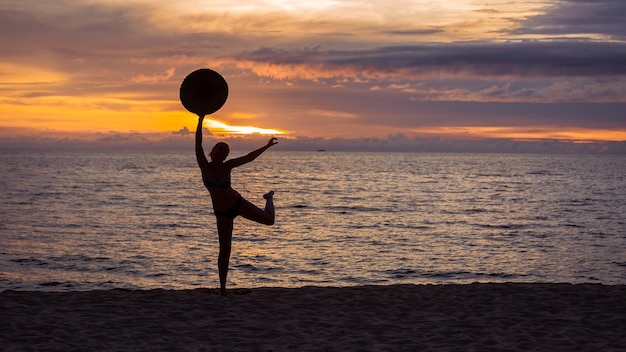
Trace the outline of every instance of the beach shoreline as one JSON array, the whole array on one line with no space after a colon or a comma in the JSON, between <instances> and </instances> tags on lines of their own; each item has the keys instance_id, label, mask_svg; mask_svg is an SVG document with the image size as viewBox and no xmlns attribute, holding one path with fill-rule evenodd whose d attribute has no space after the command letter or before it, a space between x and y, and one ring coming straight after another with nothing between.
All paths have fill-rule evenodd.
<instances>
[{"instance_id":1,"label":"beach shoreline","mask_svg":"<svg viewBox=\"0 0 626 352\"><path fill-rule=\"evenodd\" d=\"M497 350L502 351L626 351L626 306L623 300L626 295L626 285L513 283L505 284L472 284L371 286L233 289L227 297L219 297L217 289L171 290L130 290L122 289L66 292L8 291L0 292L0 349L4 351L39 350L202 351L447 351Z\"/></svg>"}]
</instances>

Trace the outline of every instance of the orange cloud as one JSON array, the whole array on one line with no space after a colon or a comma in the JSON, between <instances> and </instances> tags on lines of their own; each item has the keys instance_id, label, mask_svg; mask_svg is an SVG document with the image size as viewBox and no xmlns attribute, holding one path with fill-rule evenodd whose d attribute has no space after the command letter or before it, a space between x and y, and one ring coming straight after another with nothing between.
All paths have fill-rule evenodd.
<instances>
[{"instance_id":1,"label":"orange cloud","mask_svg":"<svg viewBox=\"0 0 626 352\"><path fill-rule=\"evenodd\" d=\"M131 82L136 83L153 83L157 82L168 81L173 76L175 72L175 68L168 68L164 73L156 74L149 76L144 75L142 74L135 76L131 78Z\"/></svg>"},{"instance_id":2,"label":"orange cloud","mask_svg":"<svg viewBox=\"0 0 626 352\"><path fill-rule=\"evenodd\" d=\"M548 139L578 141L622 141L626 140L626 130L613 130L576 128L562 129L555 127L532 127L528 126L520 127L501 127L497 126L485 127L463 126L451 126L447 127L436 127L413 129L412 131L419 135L435 135L450 138L471 139L494 138L501 138L523 140L529 140Z\"/></svg>"}]
</instances>

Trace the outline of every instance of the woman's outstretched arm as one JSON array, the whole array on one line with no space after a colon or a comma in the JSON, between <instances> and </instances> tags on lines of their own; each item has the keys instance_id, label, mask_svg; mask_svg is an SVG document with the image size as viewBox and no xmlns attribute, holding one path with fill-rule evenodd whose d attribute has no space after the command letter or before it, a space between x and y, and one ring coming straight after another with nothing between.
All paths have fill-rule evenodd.
<instances>
[{"instance_id":1,"label":"woman's outstretched arm","mask_svg":"<svg viewBox=\"0 0 626 352\"><path fill-rule=\"evenodd\" d=\"M270 147L278 143L276 137L272 137L265 146L262 147L251 152L244 156L238 158L232 159L227 162L228 166L232 168L237 167L250 162L254 160Z\"/></svg>"},{"instance_id":2,"label":"woman's outstretched arm","mask_svg":"<svg viewBox=\"0 0 626 352\"><path fill-rule=\"evenodd\" d=\"M199 166L203 170L208 167L209 163L205 155L202 145L202 127L204 116L199 116L198 123L196 131L195 142L195 149L197 161Z\"/></svg>"}]
</instances>

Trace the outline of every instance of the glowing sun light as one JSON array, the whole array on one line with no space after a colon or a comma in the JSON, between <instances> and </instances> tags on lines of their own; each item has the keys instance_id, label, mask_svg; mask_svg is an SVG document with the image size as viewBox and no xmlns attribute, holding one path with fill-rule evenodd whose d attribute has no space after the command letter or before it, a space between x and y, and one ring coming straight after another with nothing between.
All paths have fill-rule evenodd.
<instances>
[{"instance_id":1,"label":"glowing sun light","mask_svg":"<svg viewBox=\"0 0 626 352\"><path fill-rule=\"evenodd\" d=\"M217 134L250 134L273 135L277 135L286 134L286 132L281 130L260 128L252 126L233 126L214 120L206 120L205 125L212 133Z\"/></svg>"}]
</instances>

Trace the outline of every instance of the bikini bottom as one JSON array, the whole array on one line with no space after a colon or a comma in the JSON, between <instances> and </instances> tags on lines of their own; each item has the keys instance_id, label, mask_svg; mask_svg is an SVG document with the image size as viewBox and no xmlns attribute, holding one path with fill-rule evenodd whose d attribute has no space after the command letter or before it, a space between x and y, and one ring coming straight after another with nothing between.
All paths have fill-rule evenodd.
<instances>
[{"instance_id":1,"label":"bikini bottom","mask_svg":"<svg viewBox=\"0 0 626 352\"><path fill-rule=\"evenodd\" d=\"M215 211L214 209L214 213L216 216L220 216L227 217L233 219L237 217L239 214L239 210L241 205L242 199L240 195L236 203L230 210L224 211Z\"/></svg>"}]
</instances>

